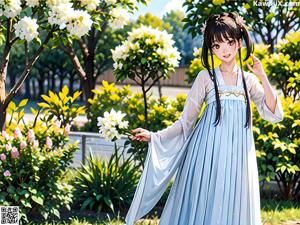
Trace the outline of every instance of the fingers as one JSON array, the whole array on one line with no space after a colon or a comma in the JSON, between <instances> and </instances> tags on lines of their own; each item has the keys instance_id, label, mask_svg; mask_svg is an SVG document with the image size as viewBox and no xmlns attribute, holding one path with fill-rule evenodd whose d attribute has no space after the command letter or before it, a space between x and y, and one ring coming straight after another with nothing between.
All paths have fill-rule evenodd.
<instances>
[{"instance_id":1,"label":"fingers","mask_svg":"<svg viewBox=\"0 0 300 225\"><path fill-rule=\"evenodd\" d=\"M144 132L141 133L133 135L135 136L131 135L127 137L131 138L129 139L141 141L146 141L147 139L146 135L145 137L146 133Z\"/></svg>"},{"instance_id":2,"label":"fingers","mask_svg":"<svg viewBox=\"0 0 300 225\"><path fill-rule=\"evenodd\" d=\"M131 131L137 134L132 135L129 135L128 137L133 140L146 141L147 139L147 137L145 135L147 134L147 130L140 127L137 128L132 130Z\"/></svg>"},{"instance_id":3,"label":"fingers","mask_svg":"<svg viewBox=\"0 0 300 225\"><path fill-rule=\"evenodd\" d=\"M137 132L142 132L143 130L143 128L139 127L137 128L132 130L132 132L136 133Z\"/></svg>"},{"instance_id":4,"label":"fingers","mask_svg":"<svg viewBox=\"0 0 300 225\"><path fill-rule=\"evenodd\" d=\"M254 63L258 63L260 60L251 53L250 55L252 58Z\"/></svg>"},{"instance_id":5,"label":"fingers","mask_svg":"<svg viewBox=\"0 0 300 225\"><path fill-rule=\"evenodd\" d=\"M253 70L247 62L246 64L247 66L250 71L254 71Z\"/></svg>"}]
</instances>

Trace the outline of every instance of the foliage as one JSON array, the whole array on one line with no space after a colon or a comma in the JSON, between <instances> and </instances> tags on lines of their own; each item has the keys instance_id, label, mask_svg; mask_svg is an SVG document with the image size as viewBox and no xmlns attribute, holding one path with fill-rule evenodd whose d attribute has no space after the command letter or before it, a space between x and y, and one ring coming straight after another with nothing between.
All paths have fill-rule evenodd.
<instances>
[{"instance_id":1,"label":"foliage","mask_svg":"<svg viewBox=\"0 0 300 225\"><path fill-rule=\"evenodd\" d=\"M181 58L176 48L172 47L174 42L171 37L166 31L162 31L148 27L142 25L142 26L131 31L127 40L123 42L112 51L114 63L114 72L118 80L122 81L126 78L137 79L148 74L149 78L155 79L160 72L164 77L168 77L170 71L174 71L174 67L178 66L178 60Z\"/></svg>"},{"instance_id":2,"label":"foliage","mask_svg":"<svg viewBox=\"0 0 300 225\"><path fill-rule=\"evenodd\" d=\"M276 87L282 90L284 96L289 96L296 100L300 97L299 92L300 94L300 59L299 55L300 47L300 31L292 32L287 34L286 38L280 41L277 46L278 48L276 52L270 55L266 55L263 63L269 74L271 79L276 82Z\"/></svg>"},{"instance_id":3,"label":"foliage","mask_svg":"<svg viewBox=\"0 0 300 225\"><path fill-rule=\"evenodd\" d=\"M149 26L153 28L157 28L162 31L165 30L170 33L172 32L172 27L170 23L167 23L158 17L154 15L150 14L152 13L147 12L146 14L142 15L139 16L134 25L133 28L137 28L143 25L145 26Z\"/></svg>"},{"instance_id":4,"label":"foliage","mask_svg":"<svg viewBox=\"0 0 300 225\"><path fill-rule=\"evenodd\" d=\"M80 91L76 91L73 95L74 96L68 96L69 92L68 86L64 86L62 90L58 95L49 90L49 96L45 95L40 96L43 98L45 102L39 103L37 104L40 106L44 108L45 110L45 114L51 114L48 118L49 121L50 120L55 117L62 121L62 125L66 126L66 125L71 123L77 115L85 113L85 106L79 106L79 104L75 103L75 100L79 97L81 93ZM35 115L36 111L32 110Z\"/></svg>"},{"instance_id":5,"label":"foliage","mask_svg":"<svg viewBox=\"0 0 300 225\"><path fill-rule=\"evenodd\" d=\"M72 201L71 186L60 181L64 174L68 165L72 162L73 154L78 148L77 144L67 144L70 130L69 126L66 122L72 123L73 116L79 114L81 110L77 110L74 115L66 118L64 112L60 111L56 115L56 105L53 103L46 106L44 102L40 103L40 108L37 110L30 108L35 115L34 121L24 122L24 108L27 103L27 99L23 99L17 106L14 102L10 102L7 111L10 117L6 124L6 130L3 131L0 140L0 151L1 155L0 168L0 205L16 205L20 207L20 211L21 221L28 223L28 216L36 213L47 219L51 214L60 217L59 210L62 206L70 209L70 204ZM76 109L75 104L71 103L67 106L64 106L64 111L69 112ZM73 98L66 96L63 98L55 100L58 105L65 105L62 99L75 99L79 96ZM67 92L66 86L63 92L59 92L59 96L64 96ZM58 95L54 94L52 97Z\"/></svg>"},{"instance_id":6,"label":"foliage","mask_svg":"<svg viewBox=\"0 0 300 225\"><path fill-rule=\"evenodd\" d=\"M71 182L76 188L74 192L75 203L80 206L81 210L86 209L95 210L99 213L103 211L111 210L115 214L117 209L129 206L135 193L135 189L140 177L140 173L132 162L131 155L126 160L124 157L124 151L119 153L120 149L119 147L118 149L115 142L115 151L111 156L108 162L98 157L95 158L90 150L90 156L87 161L88 165L83 165L77 170L78 174L75 179ZM121 157L123 154L123 160Z\"/></svg>"},{"instance_id":7,"label":"foliage","mask_svg":"<svg viewBox=\"0 0 300 225\"><path fill-rule=\"evenodd\" d=\"M298 30L300 26L300 8L295 4L291 4L292 2L288 0L283 0L278 4L271 6L275 3L271 1L257 1L253 0L245 2L246 1L235 1L217 0L211 1L207 0L201 1L196 1L186 0L183 5L187 7L186 18L182 21L185 23L184 28L188 30L193 36L193 37L200 33L201 29L209 15L216 13L235 11L239 13L244 19L250 31L254 32L254 36L256 43L260 38L263 43L270 46L269 50L272 54L274 50L274 46L279 38L284 38L289 31Z\"/></svg>"},{"instance_id":8,"label":"foliage","mask_svg":"<svg viewBox=\"0 0 300 225\"><path fill-rule=\"evenodd\" d=\"M173 34L175 42L175 46L179 49L181 56L180 66L185 66L190 64L193 57L193 49L195 48L199 48L201 44L202 38L203 37L199 35L194 38L192 38L192 36L187 30L183 30L184 23L182 21L185 17L185 15L183 11L177 10L172 10L164 15L162 20L166 23L170 24L172 29L172 30L169 32Z\"/></svg>"},{"instance_id":9,"label":"foliage","mask_svg":"<svg viewBox=\"0 0 300 225\"><path fill-rule=\"evenodd\" d=\"M259 168L260 180L267 181L276 180L283 196L288 199L295 199L300 190L299 180L300 182L300 171L299 167L300 163L300 152L299 148L300 144L300 106L299 101L293 102L292 98L288 97L281 100L284 111L284 119L279 123L272 124L262 119L256 110L253 111L253 124L255 124L254 133L254 137L257 151L257 155Z\"/></svg>"},{"instance_id":10,"label":"foliage","mask_svg":"<svg viewBox=\"0 0 300 225\"><path fill-rule=\"evenodd\" d=\"M143 127L143 123L145 119L143 112L143 97L141 93L134 94L130 88L131 85L123 86L122 89L116 88L114 83L109 83L103 79L100 90L93 90L95 94L94 98L90 100L91 108L87 115L89 120L82 129L86 131L91 131L98 132L97 121L97 117L103 116L104 112L112 109L119 110L126 114L127 118L131 127ZM186 94L178 94L175 99L170 99L166 96L159 98L155 98L151 95L146 99L149 103L149 112L148 117L150 122L148 129L154 131L160 130L170 125L178 119L183 110L186 99ZM134 159L138 165L143 165L144 160L147 153L147 143L134 141L130 140L127 140L127 144L132 146L128 148L128 153L135 153Z\"/></svg>"}]
</instances>

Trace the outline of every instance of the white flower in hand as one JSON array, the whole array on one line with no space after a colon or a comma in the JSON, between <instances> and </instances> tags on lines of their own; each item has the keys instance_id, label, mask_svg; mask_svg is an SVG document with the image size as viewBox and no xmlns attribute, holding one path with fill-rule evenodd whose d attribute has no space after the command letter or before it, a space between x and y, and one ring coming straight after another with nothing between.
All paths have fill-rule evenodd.
<instances>
[{"instance_id":1,"label":"white flower in hand","mask_svg":"<svg viewBox=\"0 0 300 225\"><path fill-rule=\"evenodd\" d=\"M133 133L131 131L127 129L129 124L128 121L124 121L123 119L126 114L122 113L121 111L117 111L117 112L113 109L109 112L106 111L104 114L104 117L98 117L97 119L98 121L97 126L99 126L99 130L100 136L104 138L107 141L115 141L121 138L121 134L125 134L130 135Z\"/></svg>"}]
</instances>

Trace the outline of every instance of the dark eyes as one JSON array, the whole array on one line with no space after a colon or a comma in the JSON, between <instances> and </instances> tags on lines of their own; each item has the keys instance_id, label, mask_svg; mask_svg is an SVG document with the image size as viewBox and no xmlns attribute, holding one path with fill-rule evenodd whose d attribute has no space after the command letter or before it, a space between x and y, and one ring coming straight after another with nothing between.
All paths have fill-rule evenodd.
<instances>
[{"instance_id":1,"label":"dark eyes","mask_svg":"<svg viewBox=\"0 0 300 225\"><path fill-rule=\"evenodd\" d=\"M232 45L236 42L234 40L230 40L228 43L231 45Z\"/></svg>"},{"instance_id":2,"label":"dark eyes","mask_svg":"<svg viewBox=\"0 0 300 225\"><path fill-rule=\"evenodd\" d=\"M212 48L219 49L220 45L218 44L214 44L212 47ZM231 47L235 42L234 40L229 40L228 42Z\"/></svg>"},{"instance_id":3,"label":"dark eyes","mask_svg":"<svg viewBox=\"0 0 300 225\"><path fill-rule=\"evenodd\" d=\"M212 46L214 47L212 48L219 49L220 46L217 44L216 44Z\"/></svg>"}]
</instances>

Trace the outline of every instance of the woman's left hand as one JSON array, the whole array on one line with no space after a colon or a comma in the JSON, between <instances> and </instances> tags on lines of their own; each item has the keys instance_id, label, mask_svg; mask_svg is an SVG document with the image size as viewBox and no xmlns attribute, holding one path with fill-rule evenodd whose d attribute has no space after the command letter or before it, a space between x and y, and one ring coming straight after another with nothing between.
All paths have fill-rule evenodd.
<instances>
[{"instance_id":1,"label":"woman's left hand","mask_svg":"<svg viewBox=\"0 0 300 225\"><path fill-rule=\"evenodd\" d=\"M251 67L247 62L247 65L248 69L258 76L261 80L265 74L261 61L256 57L252 54L250 54L251 57L253 61L253 66Z\"/></svg>"}]
</instances>

